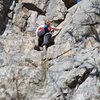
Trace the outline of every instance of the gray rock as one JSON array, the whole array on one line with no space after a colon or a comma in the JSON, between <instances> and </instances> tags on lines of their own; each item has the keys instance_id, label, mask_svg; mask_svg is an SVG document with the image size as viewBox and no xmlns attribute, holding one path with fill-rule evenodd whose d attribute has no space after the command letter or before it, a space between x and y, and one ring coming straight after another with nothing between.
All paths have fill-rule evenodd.
<instances>
[{"instance_id":1,"label":"gray rock","mask_svg":"<svg viewBox=\"0 0 100 100\"><path fill-rule=\"evenodd\" d=\"M49 1L50 0L41 0L43 1L39 0L33 0L35 1L31 0L26 1L28 0L21 0L22 3L29 3L34 5L40 9L44 11L46 11L46 7ZM34 10L35 10L35 9L34 8Z\"/></svg>"},{"instance_id":2,"label":"gray rock","mask_svg":"<svg viewBox=\"0 0 100 100\"><path fill-rule=\"evenodd\" d=\"M29 32L33 32L33 31L35 28L35 24L37 17L38 13L34 11L30 11L31 14L27 21L27 26L26 31Z\"/></svg>"},{"instance_id":3,"label":"gray rock","mask_svg":"<svg viewBox=\"0 0 100 100\"><path fill-rule=\"evenodd\" d=\"M44 19L48 16L40 15L40 12L31 11L35 9L30 9L23 4L33 5L37 8L42 11L46 11L50 18L53 18L53 20L57 20L60 18L64 19L63 12L67 12L65 6L63 2L58 0L53 1L51 0L48 1L44 0L40 1L40 0L35 1L29 0L20 0L14 8L14 14L13 19L9 20L7 24L6 31L5 29L4 35L0 36L0 99L3 100L19 99L24 100L90 100L100 100L100 95L99 91L100 85L99 79L100 73L99 74L100 68L100 50L99 33L99 29L100 25L96 23L93 23L99 21L100 17L97 15L100 14L99 9L100 0L83 0L74 6L69 9L65 19L58 27L62 27L62 30L53 33L54 39L55 44L48 47L47 52L34 50L36 38L35 35L35 30L32 25L36 28L40 24L44 23ZM1 9L2 12L2 6Z\"/></svg>"},{"instance_id":4,"label":"gray rock","mask_svg":"<svg viewBox=\"0 0 100 100\"><path fill-rule=\"evenodd\" d=\"M9 18L13 18L13 12L10 12L8 15Z\"/></svg>"},{"instance_id":5,"label":"gray rock","mask_svg":"<svg viewBox=\"0 0 100 100\"><path fill-rule=\"evenodd\" d=\"M48 18L52 20L64 20L65 14L67 10L67 9L64 4L65 3L61 1L63 0L57 0L53 1L55 0L50 0L49 6L48 6L46 15L47 15Z\"/></svg>"},{"instance_id":6,"label":"gray rock","mask_svg":"<svg viewBox=\"0 0 100 100\"><path fill-rule=\"evenodd\" d=\"M13 4L10 6L10 10L12 10L13 11L16 4L15 0L11 3Z\"/></svg>"}]
</instances>

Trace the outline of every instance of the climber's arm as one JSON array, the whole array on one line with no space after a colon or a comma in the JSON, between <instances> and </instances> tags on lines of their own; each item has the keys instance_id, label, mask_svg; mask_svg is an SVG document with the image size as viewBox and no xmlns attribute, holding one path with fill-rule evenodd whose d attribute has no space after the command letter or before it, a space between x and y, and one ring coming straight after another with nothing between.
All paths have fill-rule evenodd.
<instances>
[{"instance_id":1,"label":"climber's arm","mask_svg":"<svg viewBox=\"0 0 100 100\"><path fill-rule=\"evenodd\" d=\"M62 29L62 28L50 27L49 30L52 31L57 31Z\"/></svg>"}]
</instances>

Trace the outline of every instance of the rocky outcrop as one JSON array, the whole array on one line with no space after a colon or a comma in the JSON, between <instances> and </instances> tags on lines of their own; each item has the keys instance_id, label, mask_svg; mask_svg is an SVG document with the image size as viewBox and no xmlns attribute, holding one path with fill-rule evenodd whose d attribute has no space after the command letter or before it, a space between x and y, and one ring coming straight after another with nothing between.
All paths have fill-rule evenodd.
<instances>
[{"instance_id":1,"label":"rocky outcrop","mask_svg":"<svg viewBox=\"0 0 100 100\"><path fill-rule=\"evenodd\" d=\"M55 0L50 0L50 2L47 9L47 13L46 13L48 18L52 20L64 20L64 18L67 12L67 8L65 7L64 2L61 1L63 0L57 0L53 1Z\"/></svg>"},{"instance_id":2,"label":"rocky outcrop","mask_svg":"<svg viewBox=\"0 0 100 100\"><path fill-rule=\"evenodd\" d=\"M67 10L63 1L61 0L54 0L56 1L52 0L41 0L43 1L39 0L31 1L33 0L26 1L28 0L22 0L22 3L26 4L28 8L29 5L29 7L33 5L33 9L38 11L40 13L45 15L46 14L49 19L54 20L64 20L65 15Z\"/></svg>"},{"instance_id":3,"label":"rocky outcrop","mask_svg":"<svg viewBox=\"0 0 100 100\"><path fill-rule=\"evenodd\" d=\"M100 0L83 0L69 9L62 23L60 23L58 27L62 27L62 30L59 32L54 32L52 38L54 45L49 46L46 53L42 51L38 51L34 50L35 42L36 38L34 33L37 25L42 24L47 16L40 14L40 9L42 12L46 11L52 16L48 11L50 11L52 11L52 0L48 1L48 5L45 9L41 8L40 4L36 2L24 0L18 2L13 1L12 6L10 6L10 15L12 12L12 17L8 21L6 29L4 33L0 38L0 100L29 100L100 100L100 95L99 91L100 85L99 79L100 75L99 69L100 63L100 15ZM30 3L34 4L39 10L39 13L35 10L28 7ZM61 8L61 3L55 7L54 12L57 8L60 4L60 10ZM51 7L49 10L48 7ZM59 18L58 16L57 14L57 18Z\"/></svg>"},{"instance_id":4,"label":"rocky outcrop","mask_svg":"<svg viewBox=\"0 0 100 100\"><path fill-rule=\"evenodd\" d=\"M4 19L4 11L3 13L4 7L4 1L2 0L0 2L0 33L1 35L4 27L3 28L4 21L3 23Z\"/></svg>"},{"instance_id":5,"label":"rocky outcrop","mask_svg":"<svg viewBox=\"0 0 100 100\"><path fill-rule=\"evenodd\" d=\"M44 10L42 11L46 11L46 9L48 5L48 2L51 0L33 0L35 1L31 0L26 1L28 0L21 0L22 3L34 4L32 5L35 6L39 9Z\"/></svg>"},{"instance_id":6,"label":"rocky outcrop","mask_svg":"<svg viewBox=\"0 0 100 100\"><path fill-rule=\"evenodd\" d=\"M12 4L13 0L0 0L0 35L2 35L6 27L7 22L8 24L8 18L9 20L7 13L10 12L10 9L9 9Z\"/></svg>"}]
</instances>

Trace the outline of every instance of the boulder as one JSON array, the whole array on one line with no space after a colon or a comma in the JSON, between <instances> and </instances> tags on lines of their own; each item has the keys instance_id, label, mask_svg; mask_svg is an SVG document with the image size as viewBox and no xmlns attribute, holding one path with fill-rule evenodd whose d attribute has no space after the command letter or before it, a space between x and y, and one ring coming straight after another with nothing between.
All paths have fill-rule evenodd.
<instances>
[{"instance_id":1,"label":"boulder","mask_svg":"<svg viewBox=\"0 0 100 100\"><path fill-rule=\"evenodd\" d=\"M67 12L67 8L65 7L64 2L61 1L63 0L57 0L53 1L55 0L50 0L47 10L46 16L51 20L64 20L65 16Z\"/></svg>"}]
</instances>

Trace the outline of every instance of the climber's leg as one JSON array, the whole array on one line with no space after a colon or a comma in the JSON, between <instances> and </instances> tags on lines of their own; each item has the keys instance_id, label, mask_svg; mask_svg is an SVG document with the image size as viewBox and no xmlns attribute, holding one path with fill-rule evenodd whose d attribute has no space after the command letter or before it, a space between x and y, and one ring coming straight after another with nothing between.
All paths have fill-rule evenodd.
<instances>
[{"instance_id":1,"label":"climber's leg","mask_svg":"<svg viewBox=\"0 0 100 100\"><path fill-rule=\"evenodd\" d=\"M46 49L47 49L49 42L51 38L51 33L49 32L45 34L43 40L43 48Z\"/></svg>"}]
</instances>

